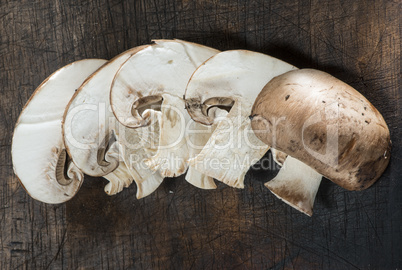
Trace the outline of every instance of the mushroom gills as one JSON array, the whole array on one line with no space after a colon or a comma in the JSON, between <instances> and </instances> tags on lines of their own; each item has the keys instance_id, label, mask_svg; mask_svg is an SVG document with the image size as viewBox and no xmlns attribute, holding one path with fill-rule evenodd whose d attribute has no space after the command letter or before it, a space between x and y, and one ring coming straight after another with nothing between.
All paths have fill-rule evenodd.
<instances>
[{"instance_id":1,"label":"mushroom gills","mask_svg":"<svg viewBox=\"0 0 402 270\"><path fill-rule=\"evenodd\" d=\"M109 165L110 163L108 160L108 156L107 154L111 152L112 147L117 140L115 133L112 129L112 132L109 133L109 135L106 135L101 145L98 149L97 154L97 162L100 166L105 167ZM117 168L119 166L118 164Z\"/></svg>"},{"instance_id":2,"label":"mushroom gills","mask_svg":"<svg viewBox=\"0 0 402 270\"><path fill-rule=\"evenodd\" d=\"M315 197L321 182L322 175L317 172L313 169L302 162L288 155L281 169L275 178L265 184L266 187L277 197L289 205L309 216L312 216Z\"/></svg>"},{"instance_id":3,"label":"mushroom gills","mask_svg":"<svg viewBox=\"0 0 402 270\"><path fill-rule=\"evenodd\" d=\"M162 104L163 100L163 97L159 96L146 96L148 97L141 98L134 102L132 109L132 114L138 113L139 116L143 116L142 115L145 111L150 109L160 111L161 109Z\"/></svg>"},{"instance_id":4,"label":"mushroom gills","mask_svg":"<svg viewBox=\"0 0 402 270\"><path fill-rule=\"evenodd\" d=\"M56 174L56 178L57 182L61 185L66 186L72 183L73 179L69 175L69 171L70 165L72 162L71 158L68 155L65 149L62 149L60 153L57 162L55 174Z\"/></svg>"},{"instance_id":5,"label":"mushroom gills","mask_svg":"<svg viewBox=\"0 0 402 270\"><path fill-rule=\"evenodd\" d=\"M103 177L109 181L109 183L105 185L104 190L108 195L114 195L120 192L125 188L129 187L133 181L136 181L130 170L126 165L124 161L123 153L118 136L116 134L115 130L112 130L109 136L106 136L104 140L107 141L106 146L103 148L98 149L98 163L101 166L106 166L110 163L109 160L113 161L118 160L118 164L116 168L111 172L103 176ZM99 154L99 152L102 152L103 156ZM117 124L117 121L114 121L114 124Z\"/></svg>"}]
</instances>

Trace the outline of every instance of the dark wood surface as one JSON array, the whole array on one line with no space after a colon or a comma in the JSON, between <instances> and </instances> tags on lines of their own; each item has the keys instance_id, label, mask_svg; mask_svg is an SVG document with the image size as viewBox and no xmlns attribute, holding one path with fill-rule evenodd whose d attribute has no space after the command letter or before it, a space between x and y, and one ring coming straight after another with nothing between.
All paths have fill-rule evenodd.
<instances>
[{"instance_id":1,"label":"dark wood surface","mask_svg":"<svg viewBox=\"0 0 402 270\"><path fill-rule=\"evenodd\" d=\"M324 269L397 269L402 267L402 186L401 11L401 1L342 1L295 0L277 1L139 1L105 0L84 1L62 0L48 1L0 0L0 269ZM238 190L219 184L217 190L205 191L192 187L183 178L169 179L153 194L142 200L135 199L136 185L111 198L103 192L104 180L87 177L79 193L69 202L59 205L47 205L31 199L23 189L13 173L10 150L13 127L21 109L38 84L55 70L73 61L85 58L111 58L129 48L150 42L153 38L179 38L215 47L219 49L247 49L269 54L301 67L309 67L324 70L353 86L371 101L383 115L390 128L393 145L391 163L375 186L361 192L346 191L327 180L323 181L318 193L312 219L297 212L275 198L263 185L277 171L264 169L271 161L267 155L263 166L257 166L247 173L245 190Z\"/></svg>"}]
</instances>

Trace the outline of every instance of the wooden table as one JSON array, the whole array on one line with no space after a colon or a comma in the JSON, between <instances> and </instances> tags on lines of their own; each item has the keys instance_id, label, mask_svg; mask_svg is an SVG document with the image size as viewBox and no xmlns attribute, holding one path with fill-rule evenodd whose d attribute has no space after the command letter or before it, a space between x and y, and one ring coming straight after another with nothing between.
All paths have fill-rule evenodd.
<instances>
[{"instance_id":1,"label":"wooden table","mask_svg":"<svg viewBox=\"0 0 402 270\"><path fill-rule=\"evenodd\" d=\"M142 1L104 0L84 1L62 0L51 1L5 0L0 3L0 195L0 269L305 269L394 269L402 267L402 170L401 28L401 1L342 1L295 0L277 1ZM312 219L297 212L275 198L263 185L278 172L258 167L247 173L245 190L237 190L218 183L218 190L206 191L192 187L183 178L167 179L155 194L137 201L135 184L114 197L108 197L103 190L106 180L87 177L79 193L69 202L59 205L47 205L31 199L22 188L13 172L10 149L13 127L22 108L36 87L53 71L73 61L85 58L110 58L132 47L147 43L156 38L178 38L215 47L221 50L234 49L249 49L275 56L299 67L309 67L326 71L353 86L371 101L383 115L390 129L393 146L391 163L375 186L361 192L349 192L324 179L318 193ZM273 162L267 155L266 162Z\"/></svg>"}]
</instances>

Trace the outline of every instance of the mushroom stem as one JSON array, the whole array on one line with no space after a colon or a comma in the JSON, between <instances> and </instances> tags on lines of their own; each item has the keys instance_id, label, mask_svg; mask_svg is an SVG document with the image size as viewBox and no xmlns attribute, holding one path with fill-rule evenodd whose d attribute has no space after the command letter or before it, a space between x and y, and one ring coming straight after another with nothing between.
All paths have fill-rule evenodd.
<instances>
[{"instance_id":1,"label":"mushroom stem","mask_svg":"<svg viewBox=\"0 0 402 270\"><path fill-rule=\"evenodd\" d=\"M129 166L128 167L129 171L135 182L137 186L137 191L136 195L137 199L143 198L149 195L155 191L159 187L163 181L163 177L161 176L159 172L154 172L150 170L145 167L146 166L142 161L136 162L132 162L130 161L125 163ZM125 155L126 160L131 160L133 155L137 155L134 153L130 154Z\"/></svg>"},{"instance_id":2,"label":"mushroom stem","mask_svg":"<svg viewBox=\"0 0 402 270\"><path fill-rule=\"evenodd\" d=\"M168 94L164 94L161 110L159 142L159 146L156 154L144 162L154 171L159 170L163 177L175 177L184 174L188 166L187 161L189 157L189 153L186 141L185 130L186 132L186 125L191 118L188 115L185 110L185 103L183 99L173 95Z\"/></svg>"},{"instance_id":3,"label":"mushroom stem","mask_svg":"<svg viewBox=\"0 0 402 270\"><path fill-rule=\"evenodd\" d=\"M173 177L183 175L189 166L187 161L192 157L196 156L208 140L212 132L210 127L206 127L192 121L185 109L185 103L182 98L164 93L159 122L159 145L156 154L149 159L145 160L145 164L155 171L159 170L160 174L164 177ZM197 187L205 189L215 189L216 187L213 179L199 172L194 168L190 166L185 179L190 183ZM187 128L194 123L196 129L189 133Z\"/></svg>"},{"instance_id":4,"label":"mushroom stem","mask_svg":"<svg viewBox=\"0 0 402 270\"><path fill-rule=\"evenodd\" d=\"M119 166L111 173L108 174L103 177L109 181L109 183L104 187L105 192L109 195L114 195L120 192L125 188L129 187L133 180L133 178L124 162L119 162Z\"/></svg>"},{"instance_id":5,"label":"mushroom stem","mask_svg":"<svg viewBox=\"0 0 402 270\"><path fill-rule=\"evenodd\" d=\"M122 125L118 124L119 128L115 130L117 134L119 150L129 173L133 178L137 186L137 192L136 197L139 199L148 196L158 188L164 179L159 172L154 172L147 167L144 162L147 158L155 154L158 145L159 125L159 121L155 120L151 125L135 129L127 128ZM149 117L158 117L155 114Z\"/></svg>"},{"instance_id":6,"label":"mushroom stem","mask_svg":"<svg viewBox=\"0 0 402 270\"><path fill-rule=\"evenodd\" d=\"M217 126L207 143L200 153L194 158L190 159L190 165L195 166L197 170L226 184L232 187L240 188L244 188L244 177L246 173L251 166L262 158L265 153L269 150L270 147L260 141L251 130L250 121L248 117L247 110L242 109L240 102L236 102L228 114L226 118L219 119L215 119Z\"/></svg>"},{"instance_id":7,"label":"mushroom stem","mask_svg":"<svg viewBox=\"0 0 402 270\"><path fill-rule=\"evenodd\" d=\"M196 187L203 189L216 189L217 187L213 179L213 178L210 177L197 171L194 166L189 166L188 170L185 177L185 180Z\"/></svg>"},{"instance_id":8,"label":"mushroom stem","mask_svg":"<svg viewBox=\"0 0 402 270\"><path fill-rule=\"evenodd\" d=\"M313 213L313 205L322 177L322 175L318 173L313 169L302 162L288 155L283 165L283 166L275 178L265 184L266 187L277 197L289 205L311 217Z\"/></svg>"},{"instance_id":9,"label":"mushroom stem","mask_svg":"<svg viewBox=\"0 0 402 270\"><path fill-rule=\"evenodd\" d=\"M202 150L208 141L211 135L214 131L216 127L216 124L211 126L206 126L198 123L192 120L188 125L187 136L186 135L190 159L196 157ZM212 177L208 176L197 171L194 165L189 165L189 166L185 179L190 183L195 186L199 188L206 189L216 189L217 187ZM211 109L211 114L213 114L215 118L218 117L226 117L227 112L216 107Z\"/></svg>"}]
</instances>

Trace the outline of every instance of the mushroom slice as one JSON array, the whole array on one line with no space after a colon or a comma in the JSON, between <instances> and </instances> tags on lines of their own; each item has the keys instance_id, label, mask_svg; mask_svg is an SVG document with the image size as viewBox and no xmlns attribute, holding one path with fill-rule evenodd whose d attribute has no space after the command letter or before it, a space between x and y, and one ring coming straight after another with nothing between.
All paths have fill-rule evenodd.
<instances>
[{"instance_id":1,"label":"mushroom slice","mask_svg":"<svg viewBox=\"0 0 402 270\"><path fill-rule=\"evenodd\" d=\"M83 174L75 165L67 154L65 148L62 137L61 124L64 110L75 91L88 76L107 61L93 58L72 63L58 70L46 79L35 91L23 109L15 126L12 144L12 158L14 171L26 191L35 199L47 203L61 203L70 199L78 192L83 180Z\"/></svg>"},{"instance_id":2,"label":"mushroom slice","mask_svg":"<svg viewBox=\"0 0 402 270\"><path fill-rule=\"evenodd\" d=\"M136 53L146 48L148 46L140 46L129 50L119 55L111 60L95 73L80 87L70 102L66 109L64 117L63 131L66 148L72 157L76 165L85 173L92 176L103 176L112 174L106 177L110 182L105 188L105 191L110 195L120 192L123 188L128 186L134 180L137 185L137 197L140 198L154 191L162 182L162 178L155 173L154 177L159 181L149 178L152 183L152 188L147 185L147 192L144 193L143 186L147 178L143 178L148 175L147 169L138 173L139 167L137 163L128 163L127 158L123 156L121 150L124 150L124 155L135 154L147 158L146 153L141 149L123 149L129 144L136 144L128 140L122 141L120 135L124 130L116 120L111 110L109 100L111 84L116 73L124 62L130 57ZM124 132L125 139L129 138L134 141L138 135L137 131L130 129ZM117 168L119 169L114 173Z\"/></svg>"},{"instance_id":3,"label":"mushroom slice","mask_svg":"<svg viewBox=\"0 0 402 270\"><path fill-rule=\"evenodd\" d=\"M149 118L150 112L161 111L159 147L157 153L146 162L152 169L161 171L162 176L167 177L179 176L187 170L190 151L186 141L186 127L191 120L185 109L185 104L182 98L189 78L196 68L206 60L217 53L217 50L196 44L178 40L156 40L154 44L131 57L121 68L114 80L111 91L111 102L113 110L117 118L125 126L135 128L149 126L153 121ZM199 186L204 185L199 182Z\"/></svg>"},{"instance_id":4,"label":"mushroom slice","mask_svg":"<svg viewBox=\"0 0 402 270\"><path fill-rule=\"evenodd\" d=\"M283 166L275 178L265 184L266 187L277 197L296 209L310 216L312 216L315 197L321 182L322 175L316 172L316 171L300 161L288 155L283 164Z\"/></svg>"},{"instance_id":5,"label":"mushroom slice","mask_svg":"<svg viewBox=\"0 0 402 270\"><path fill-rule=\"evenodd\" d=\"M352 87L324 72L311 69L303 69L288 72L273 79L266 85L256 99L252 111L252 127L257 137L263 142L287 154L300 162L294 166L295 172L290 173L287 178L299 179L298 175L307 174L307 165L319 180L319 174L348 190L361 190L369 187L379 178L389 163L391 143L389 131L386 123L381 115L369 101ZM307 203L314 200L315 195L314 188L319 185L317 179L317 184L305 182L301 184L299 194L310 194L310 198L302 199ZM297 199L292 192L286 193L275 193L285 201L291 202ZM272 125L272 120L278 117L284 118L275 129ZM268 187L275 192L276 184L268 182ZM300 163L306 164L301 167ZM307 210L307 214L312 213Z\"/></svg>"},{"instance_id":6,"label":"mushroom slice","mask_svg":"<svg viewBox=\"0 0 402 270\"><path fill-rule=\"evenodd\" d=\"M222 52L212 57L197 69L192 76L187 86L185 97L187 110L193 120L209 126L215 122L217 127L204 148L190 163L203 173L219 180L233 187L244 188L244 177L250 166L257 162L270 148L257 139L251 129L249 116L255 99L262 88L273 77L296 68L295 67L275 58L259 53L243 50L236 50ZM218 122L209 112L216 107L229 110L227 117ZM215 166L219 163L223 166Z\"/></svg>"}]
</instances>

